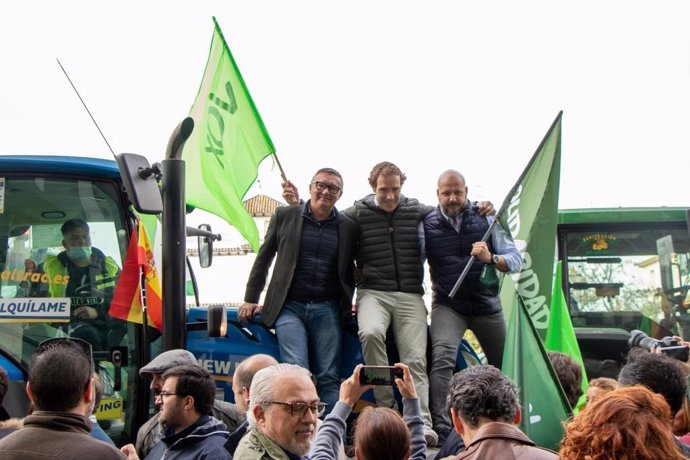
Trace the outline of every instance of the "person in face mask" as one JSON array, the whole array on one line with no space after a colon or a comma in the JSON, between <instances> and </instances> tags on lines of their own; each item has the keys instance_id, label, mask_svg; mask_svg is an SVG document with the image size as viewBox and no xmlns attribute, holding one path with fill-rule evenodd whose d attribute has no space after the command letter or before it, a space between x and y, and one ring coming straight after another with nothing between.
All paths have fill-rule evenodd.
<instances>
[{"instance_id":1,"label":"person in face mask","mask_svg":"<svg viewBox=\"0 0 690 460\"><path fill-rule=\"evenodd\" d=\"M71 298L71 319L67 331L70 336L82 338L90 343L95 350L105 350L112 346L118 345L117 340L110 340L124 327L124 323L110 317L108 311L120 270L114 259L91 245L90 230L88 224L83 219L71 219L62 224L61 231L63 237L62 244L65 249L57 255L48 255L37 271L47 274L42 280L47 280L42 290L43 295L54 298Z\"/></svg>"}]
</instances>

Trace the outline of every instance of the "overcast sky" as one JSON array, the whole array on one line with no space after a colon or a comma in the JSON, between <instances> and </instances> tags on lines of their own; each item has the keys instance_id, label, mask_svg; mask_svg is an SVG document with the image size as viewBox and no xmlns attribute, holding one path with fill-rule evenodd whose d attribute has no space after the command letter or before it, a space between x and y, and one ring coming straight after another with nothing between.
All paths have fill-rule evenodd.
<instances>
[{"instance_id":1,"label":"overcast sky","mask_svg":"<svg viewBox=\"0 0 690 460\"><path fill-rule=\"evenodd\" d=\"M136 152L160 162L171 131L187 115L202 78L216 16L289 177L305 192L312 173L321 166L338 168L345 177L345 192L338 206L343 208L370 191L365 180L372 165L385 159L397 163L409 176L402 192L434 204L436 178L444 169L455 168L466 174L471 197L501 203L559 111L564 110L560 207L690 206L688 154L690 150L690 3L684 1L472 2L456 1L233 1L124 1L113 2L75 1L12 2L4 6L0 24L2 70L0 74L0 153L40 153L112 157L56 62L61 61L116 152ZM256 191L279 197L279 173L266 161Z\"/></svg>"}]
</instances>

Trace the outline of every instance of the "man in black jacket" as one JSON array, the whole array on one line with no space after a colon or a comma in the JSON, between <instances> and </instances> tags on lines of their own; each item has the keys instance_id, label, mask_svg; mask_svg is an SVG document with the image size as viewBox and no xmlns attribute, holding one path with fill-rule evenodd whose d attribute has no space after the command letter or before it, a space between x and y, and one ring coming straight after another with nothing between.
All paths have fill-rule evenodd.
<instances>
[{"instance_id":1,"label":"man in black jacket","mask_svg":"<svg viewBox=\"0 0 690 460\"><path fill-rule=\"evenodd\" d=\"M424 289L422 284L424 275L420 231L420 223L425 215L433 209L403 195L401 189L407 177L394 163L382 162L373 167L369 176L369 184L374 191L343 212L358 224L359 230L357 265L362 275L357 291L357 310L358 332L366 365L381 366L389 365L385 342L387 331L391 326L401 362L408 365L419 394L422 413L425 423L425 437L428 446L435 447L438 441L437 434L432 430L429 409L429 382L427 374L427 310L423 299ZM391 386L375 386L374 392L378 405L391 408L395 403Z\"/></svg>"},{"instance_id":2,"label":"man in black jacket","mask_svg":"<svg viewBox=\"0 0 690 460\"><path fill-rule=\"evenodd\" d=\"M248 280L244 301L238 312L239 321L246 322L259 312L264 325L275 327L282 361L310 369L315 377L320 398L332 409L339 397L342 331L341 322L351 314L354 285L354 245L357 234L356 224L338 212L334 205L342 195L343 181L339 172L330 168L322 168L315 173L309 186L310 200L301 205L278 208L271 219L265 239L257 255ZM274 256L276 261L263 305L258 304Z\"/></svg>"}]
</instances>

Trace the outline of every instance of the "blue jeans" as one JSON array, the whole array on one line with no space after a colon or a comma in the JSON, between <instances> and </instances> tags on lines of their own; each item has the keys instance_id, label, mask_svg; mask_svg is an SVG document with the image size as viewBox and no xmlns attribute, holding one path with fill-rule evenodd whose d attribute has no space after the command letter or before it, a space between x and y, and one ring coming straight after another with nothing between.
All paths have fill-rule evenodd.
<instances>
[{"instance_id":1,"label":"blue jeans","mask_svg":"<svg viewBox=\"0 0 690 460\"><path fill-rule=\"evenodd\" d=\"M326 413L330 412L339 399L340 379L340 363L343 331L340 322L339 306L337 301L312 302L308 303L293 301L287 301L283 307L275 323L275 328L281 355L281 361L298 365L310 370L314 375L320 399L327 404Z\"/></svg>"}]
</instances>

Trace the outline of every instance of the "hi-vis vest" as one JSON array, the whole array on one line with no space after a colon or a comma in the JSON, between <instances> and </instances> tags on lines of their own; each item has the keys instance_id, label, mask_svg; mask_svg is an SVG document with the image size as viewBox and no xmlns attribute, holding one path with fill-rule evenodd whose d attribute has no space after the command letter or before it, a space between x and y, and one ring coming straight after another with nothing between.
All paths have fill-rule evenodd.
<instances>
[{"instance_id":1,"label":"hi-vis vest","mask_svg":"<svg viewBox=\"0 0 690 460\"><path fill-rule=\"evenodd\" d=\"M114 290L116 283L115 276L119 273L119 268L112 257L100 257L100 261L95 265L91 265L89 270L91 287L96 290L102 291L107 290ZM55 282L57 276L61 276L63 280L70 275L66 266L59 260L59 256L51 255L47 255L43 265L43 271L49 276L48 291L49 297L66 297L66 292L67 282Z\"/></svg>"}]
</instances>

